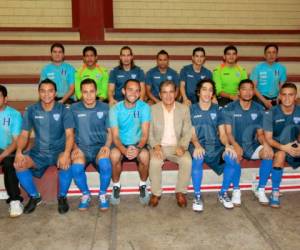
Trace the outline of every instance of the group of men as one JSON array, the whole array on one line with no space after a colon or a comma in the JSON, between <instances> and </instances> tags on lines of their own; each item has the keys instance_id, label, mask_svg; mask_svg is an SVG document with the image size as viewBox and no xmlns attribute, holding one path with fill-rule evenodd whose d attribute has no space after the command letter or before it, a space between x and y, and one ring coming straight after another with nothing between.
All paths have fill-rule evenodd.
<instances>
[{"instance_id":1,"label":"group of men","mask_svg":"<svg viewBox=\"0 0 300 250\"><path fill-rule=\"evenodd\" d=\"M91 199L85 171L87 165L93 164L99 173L99 208L104 211L108 209L110 204L117 205L120 201L122 163L129 161L136 162L140 178L139 187L139 199L142 204L154 207L158 205L162 194L162 167L166 159L178 163L178 177L175 190L177 203L180 207L187 207L186 190L192 176L195 197L193 203L193 211L203 211L203 202L201 192L201 185L204 162L218 175L223 174L222 187L217 197L226 209L241 205L241 193L239 187L242 158L254 160L261 159L261 165L259 171L260 180L255 193L260 203L280 207L279 187L285 162L296 168L300 165L300 148L298 143L300 112L296 104L297 88L293 83L284 83L286 79L285 68L276 62L278 47L274 45L267 45L265 49L266 62L257 66L251 75L252 80L248 79L245 70L236 64L237 52L235 46L227 46L224 51L224 63L212 73L202 66L205 60L205 52L203 48L196 48L193 53L193 64L183 68L179 77L168 65L169 55L164 51L160 51L157 56L157 66L148 72L145 81L143 71L134 65L132 50L128 47L122 47L120 55L120 65L111 71L109 77L106 70L97 64L97 52L94 47L86 47L83 52L85 65L75 72L71 66L63 62L64 48L61 44L54 44L51 48L52 62L42 70L40 83L38 87L39 101L26 109L23 119L20 113L7 105L7 89L0 85L0 133L5 137L0 143L0 161L3 165L5 184L8 195L9 208L11 217L33 212L43 199L34 184L33 177L41 177L49 166L57 165L59 178L58 211L62 214L69 210L67 194L72 178L82 193L78 209L85 210L89 208ZM22 199L18 185L19 182L30 198L23 211ZM272 179L272 193L269 199L266 195L264 188L271 173ZM31 130L35 133L34 145L28 148ZM112 193L109 200L105 193L112 179ZM148 174L151 185L151 198L148 192L147 184ZM230 184L234 185L232 195L227 194ZM143 101L147 96L152 107ZM260 105L256 101L261 102L267 109ZM63 103L73 103L70 107ZM181 97L183 103L178 102Z\"/></svg>"}]
</instances>

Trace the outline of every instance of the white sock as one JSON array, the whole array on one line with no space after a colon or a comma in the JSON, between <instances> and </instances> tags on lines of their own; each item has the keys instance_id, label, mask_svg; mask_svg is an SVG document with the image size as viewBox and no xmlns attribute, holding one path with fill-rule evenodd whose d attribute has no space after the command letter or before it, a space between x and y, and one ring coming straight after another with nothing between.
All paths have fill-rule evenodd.
<instances>
[{"instance_id":1,"label":"white sock","mask_svg":"<svg viewBox=\"0 0 300 250\"><path fill-rule=\"evenodd\" d=\"M139 186L147 185L148 184L144 181L140 181Z\"/></svg>"},{"instance_id":2,"label":"white sock","mask_svg":"<svg viewBox=\"0 0 300 250\"><path fill-rule=\"evenodd\" d=\"M120 186L120 182L115 182L114 181L113 186L116 186L120 188L121 184Z\"/></svg>"}]
</instances>

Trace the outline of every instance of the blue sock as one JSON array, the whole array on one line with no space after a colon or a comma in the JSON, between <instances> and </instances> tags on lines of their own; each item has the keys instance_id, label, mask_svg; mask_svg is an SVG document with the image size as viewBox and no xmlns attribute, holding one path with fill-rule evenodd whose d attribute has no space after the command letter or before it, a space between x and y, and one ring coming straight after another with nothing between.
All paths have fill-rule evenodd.
<instances>
[{"instance_id":1,"label":"blue sock","mask_svg":"<svg viewBox=\"0 0 300 250\"><path fill-rule=\"evenodd\" d=\"M103 158L98 160L98 168L100 175L100 190L99 194L106 194L106 191L110 183L112 174L112 167L111 162L109 158Z\"/></svg>"},{"instance_id":2,"label":"blue sock","mask_svg":"<svg viewBox=\"0 0 300 250\"><path fill-rule=\"evenodd\" d=\"M239 189L240 187L239 188L241 173L241 167L239 163L235 162L234 167L235 169L232 180L233 185L233 189Z\"/></svg>"},{"instance_id":3,"label":"blue sock","mask_svg":"<svg viewBox=\"0 0 300 250\"><path fill-rule=\"evenodd\" d=\"M61 197L66 197L72 180L72 171L70 166L67 170L60 169L58 174L59 176L59 192L58 196Z\"/></svg>"},{"instance_id":4,"label":"blue sock","mask_svg":"<svg viewBox=\"0 0 300 250\"><path fill-rule=\"evenodd\" d=\"M192 173L191 171L192 177L192 181L194 190L194 194L195 196L199 196L201 193L201 187L203 172L203 158L201 159L197 159L193 158L192 163Z\"/></svg>"},{"instance_id":5,"label":"blue sock","mask_svg":"<svg viewBox=\"0 0 300 250\"><path fill-rule=\"evenodd\" d=\"M90 192L87 183L87 177L86 177L84 164L80 164L76 163L71 165L71 169L72 173L75 183L82 193L83 195L87 195L91 193Z\"/></svg>"},{"instance_id":6,"label":"blue sock","mask_svg":"<svg viewBox=\"0 0 300 250\"><path fill-rule=\"evenodd\" d=\"M270 160L265 159L261 160L261 165L259 171L259 181L258 188L265 188L266 185L272 169L272 165L273 161L271 160Z\"/></svg>"},{"instance_id":7,"label":"blue sock","mask_svg":"<svg viewBox=\"0 0 300 250\"><path fill-rule=\"evenodd\" d=\"M220 194L222 195L226 192L227 192L230 186L230 184L233 178L233 176L235 172L235 164L236 164L235 160L231 158L228 154L226 154L224 155L225 165L223 175L223 180L221 189Z\"/></svg>"},{"instance_id":8,"label":"blue sock","mask_svg":"<svg viewBox=\"0 0 300 250\"><path fill-rule=\"evenodd\" d=\"M16 174L22 187L23 187L28 194L29 196L34 197L38 197L39 195L37 189L33 180L33 176L31 170L27 169L24 171L16 172Z\"/></svg>"},{"instance_id":9,"label":"blue sock","mask_svg":"<svg viewBox=\"0 0 300 250\"><path fill-rule=\"evenodd\" d=\"M278 167L273 167L272 170L272 191L279 191L279 189L282 177L283 171L283 169Z\"/></svg>"}]
</instances>

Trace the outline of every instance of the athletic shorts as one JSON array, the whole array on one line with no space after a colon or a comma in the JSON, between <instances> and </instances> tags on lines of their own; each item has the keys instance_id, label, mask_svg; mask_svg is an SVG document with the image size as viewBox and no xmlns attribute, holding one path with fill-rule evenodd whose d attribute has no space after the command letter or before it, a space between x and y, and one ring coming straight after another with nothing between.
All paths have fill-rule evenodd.
<instances>
[{"instance_id":1,"label":"athletic shorts","mask_svg":"<svg viewBox=\"0 0 300 250\"><path fill-rule=\"evenodd\" d=\"M98 170L97 165L97 156L100 149L100 148L104 146L105 145L99 145L101 146L94 147L90 147L82 148L84 147L79 147L80 149L83 153L85 157L86 165L87 167L90 163L91 164L96 168L94 169Z\"/></svg>"},{"instance_id":2,"label":"athletic shorts","mask_svg":"<svg viewBox=\"0 0 300 250\"><path fill-rule=\"evenodd\" d=\"M247 148L243 147L243 152L244 150L243 157L244 158L248 160L252 160L254 155L256 155L253 153L256 153L259 146L262 146L256 141L254 141L251 145L247 145Z\"/></svg>"},{"instance_id":3,"label":"athletic shorts","mask_svg":"<svg viewBox=\"0 0 300 250\"><path fill-rule=\"evenodd\" d=\"M300 157L293 157L287 154L286 159L286 161L288 164L290 166L294 169L298 168L300 165Z\"/></svg>"}]
</instances>

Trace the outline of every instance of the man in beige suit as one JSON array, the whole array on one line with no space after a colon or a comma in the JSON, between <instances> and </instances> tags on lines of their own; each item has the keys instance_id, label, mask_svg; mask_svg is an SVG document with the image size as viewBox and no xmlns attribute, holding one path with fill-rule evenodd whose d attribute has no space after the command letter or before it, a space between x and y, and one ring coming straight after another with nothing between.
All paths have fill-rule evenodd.
<instances>
[{"instance_id":1,"label":"man in beige suit","mask_svg":"<svg viewBox=\"0 0 300 250\"><path fill-rule=\"evenodd\" d=\"M150 131L148 143L151 147L150 156L150 162L149 175L151 183L152 195L149 204L150 206L154 207L158 205L162 192L161 188L162 168L165 160L173 161L179 165L178 178L176 186L176 196L177 202L180 207L186 207L187 201L185 196L186 190L190 180L191 168L191 156L187 150L190 142L192 129L189 110L187 106L181 104L175 101L177 91L175 83L171 81L163 81L160 86L160 97L162 102L156 104L151 107L152 117L150 125Z\"/></svg>"}]
</instances>

